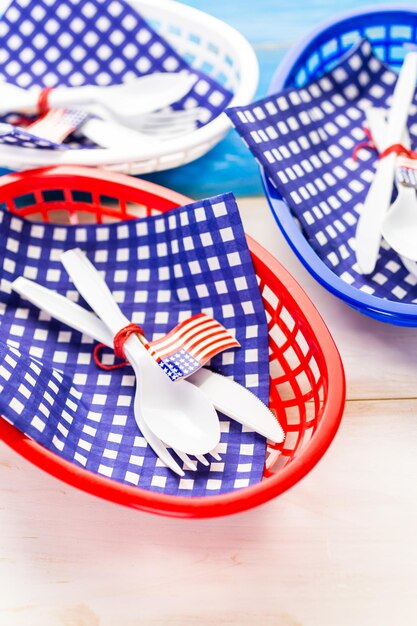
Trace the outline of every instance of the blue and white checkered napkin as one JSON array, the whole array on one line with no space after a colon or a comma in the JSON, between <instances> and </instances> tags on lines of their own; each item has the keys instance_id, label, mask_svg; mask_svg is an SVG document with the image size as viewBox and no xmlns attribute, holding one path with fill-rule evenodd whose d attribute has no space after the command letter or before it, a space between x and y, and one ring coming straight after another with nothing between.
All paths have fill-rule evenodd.
<instances>
[{"instance_id":1,"label":"blue and white checkered napkin","mask_svg":"<svg viewBox=\"0 0 417 626\"><path fill-rule=\"evenodd\" d=\"M178 109L200 108L199 125L206 124L222 112L232 97L230 92L203 72L191 68L190 64L177 53L165 39L158 35L136 10L123 0L90 0L84 3L77 0L13 0L0 22L0 78L24 88L35 86L53 87L58 85L75 86L90 84L103 86L122 83L136 77L158 72L173 72L192 71L198 79L188 94L170 108ZM9 121L5 116L0 121Z\"/></svg>"},{"instance_id":2,"label":"blue and white checkered napkin","mask_svg":"<svg viewBox=\"0 0 417 626\"><path fill-rule=\"evenodd\" d=\"M362 149L356 162L352 157L355 146L366 139L363 129L366 107L386 107L393 90L397 75L383 64L373 53L369 41L363 40L349 51L334 69L302 88L290 89L267 97L249 106L228 109L231 120L275 187L286 201L299 222L307 240L328 267L346 282L363 291L387 299L406 302L417 302L417 279L409 274L399 259L398 255L383 242L380 257L373 274L366 276L361 274L355 258L355 234L358 217L374 174L376 154ZM416 143L415 131L417 120L416 97L408 119L412 142Z\"/></svg>"},{"instance_id":3,"label":"blue and white checkered napkin","mask_svg":"<svg viewBox=\"0 0 417 626\"><path fill-rule=\"evenodd\" d=\"M78 301L78 296L59 259L63 250L80 247L103 275L123 311L130 319L143 327L148 339L159 338L180 321L202 311L212 316L235 334L242 347L222 353L212 360L211 367L251 389L264 401L268 401L269 379L267 323L258 285L234 196L226 194L146 219L99 225L62 226L32 223L0 210L0 251L2 258L0 305L0 414L31 438L76 464L113 479L163 493L195 496L221 493L244 487L260 480L265 456L265 439L221 415L221 462L212 462L209 468L199 465L198 472L189 472L181 479L162 465L139 432L133 413L135 381L131 367L105 372L96 366L92 358L93 341L50 318L11 291L11 282L21 274Z\"/></svg>"}]
</instances>

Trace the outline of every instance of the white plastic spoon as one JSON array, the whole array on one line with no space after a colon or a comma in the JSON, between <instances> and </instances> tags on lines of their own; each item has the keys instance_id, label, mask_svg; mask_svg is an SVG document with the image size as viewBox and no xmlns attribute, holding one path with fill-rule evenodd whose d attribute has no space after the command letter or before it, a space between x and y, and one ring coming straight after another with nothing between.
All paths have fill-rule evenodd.
<instances>
[{"instance_id":1,"label":"white plastic spoon","mask_svg":"<svg viewBox=\"0 0 417 626\"><path fill-rule=\"evenodd\" d=\"M136 335L131 335L124 344L124 352L135 373L136 379L135 412L141 415L143 420L155 435L169 446L185 453L197 455L208 453L216 447L220 440L220 425L216 411L205 395L190 383L183 381L179 384L174 384L157 364ZM62 253L61 260L64 266L79 292L106 325L113 336L130 323L120 310L108 287L96 269L79 248Z\"/></svg>"}]
</instances>

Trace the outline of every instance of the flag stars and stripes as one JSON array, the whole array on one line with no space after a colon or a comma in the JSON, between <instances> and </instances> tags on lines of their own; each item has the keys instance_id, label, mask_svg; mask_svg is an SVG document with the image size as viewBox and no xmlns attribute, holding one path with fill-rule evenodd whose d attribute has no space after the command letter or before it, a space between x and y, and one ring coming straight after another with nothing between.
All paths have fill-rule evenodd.
<instances>
[{"instance_id":1,"label":"flag stars and stripes","mask_svg":"<svg viewBox=\"0 0 417 626\"><path fill-rule=\"evenodd\" d=\"M240 344L230 332L218 322L206 314L200 313L180 323L168 334L157 340L148 344L148 348L153 356L160 364L170 377L185 377L197 370L218 353L231 348L237 348Z\"/></svg>"}]
</instances>

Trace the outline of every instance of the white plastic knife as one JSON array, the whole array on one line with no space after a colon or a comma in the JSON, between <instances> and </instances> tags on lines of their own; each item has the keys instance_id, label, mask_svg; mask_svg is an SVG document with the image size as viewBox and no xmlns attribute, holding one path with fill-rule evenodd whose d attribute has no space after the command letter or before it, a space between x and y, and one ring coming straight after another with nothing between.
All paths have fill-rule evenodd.
<instances>
[{"instance_id":1,"label":"white plastic knife","mask_svg":"<svg viewBox=\"0 0 417 626\"><path fill-rule=\"evenodd\" d=\"M202 368L187 378L209 397L216 409L248 428L252 429L275 443L281 443L285 437L283 429L272 412L257 396L240 384L232 380L205 368ZM106 326L94 313L90 312L63 296L24 277L19 277L12 284L12 289L33 304L56 319L104 344L112 348L113 338Z\"/></svg>"},{"instance_id":2,"label":"white plastic knife","mask_svg":"<svg viewBox=\"0 0 417 626\"><path fill-rule=\"evenodd\" d=\"M394 181L396 154L393 153L378 161L375 174L361 211L357 226L355 239L356 243L356 257L359 267L363 274L370 274L374 270L378 256L382 236L381 229L382 220L390 205ZM400 142L406 123L416 87L417 73L417 52L412 51L407 54L400 71L392 98L391 108L389 113L386 143L389 146Z\"/></svg>"},{"instance_id":3,"label":"white plastic knife","mask_svg":"<svg viewBox=\"0 0 417 626\"><path fill-rule=\"evenodd\" d=\"M209 397L216 409L245 426L259 433L268 439L279 443L284 440L284 431L273 414L259 399L256 395L240 384L222 375L202 367L187 378Z\"/></svg>"}]
</instances>

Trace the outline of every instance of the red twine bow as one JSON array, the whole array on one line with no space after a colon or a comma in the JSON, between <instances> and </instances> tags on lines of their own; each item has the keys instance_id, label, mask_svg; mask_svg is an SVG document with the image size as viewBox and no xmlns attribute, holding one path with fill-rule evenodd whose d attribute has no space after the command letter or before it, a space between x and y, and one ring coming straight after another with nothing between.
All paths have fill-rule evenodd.
<instances>
[{"instance_id":1,"label":"red twine bow","mask_svg":"<svg viewBox=\"0 0 417 626\"><path fill-rule=\"evenodd\" d=\"M400 155L405 156L411 159L417 159L417 152L407 148L401 143L396 143L389 146L378 154L378 159L382 159L390 154L394 153L398 156ZM363 129L368 140L358 143L353 150L352 157L355 162L358 157L358 152L363 149L368 149L373 150L378 152L378 149L368 128L364 127Z\"/></svg>"},{"instance_id":2,"label":"red twine bow","mask_svg":"<svg viewBox=\"0 0 417 626\"><path fill-rule=\"evenodd\" d=\"M133 334L144 335L143 329L136 324L131 323L126 326L117 332L113 340L114 353L119 359L123 359L122 362L111 365L105 365L100 359L100 351L107 346L102 343L98 343L94 348L93 355L94 361L97 366L104 370L112 370L124 367L127 365L123 348L125 341Z\"/></svg>"}]
</instances>

